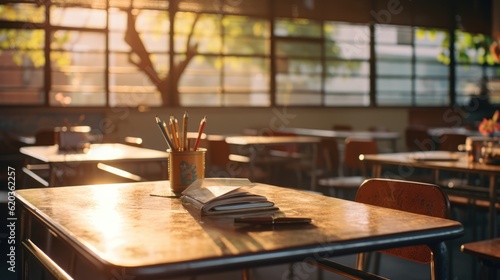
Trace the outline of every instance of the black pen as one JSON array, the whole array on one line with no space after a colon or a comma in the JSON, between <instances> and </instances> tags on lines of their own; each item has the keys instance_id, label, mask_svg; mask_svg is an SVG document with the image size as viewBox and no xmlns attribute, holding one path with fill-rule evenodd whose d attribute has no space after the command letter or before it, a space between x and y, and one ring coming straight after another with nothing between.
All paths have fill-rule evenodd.
<instances>
[{"instance_id":1,"label":"black pen","mask_svg":"<svg viewBox=\"0 0 500 280\"><path fill-rule=\"evenodd\" d=\"M238 217L234 219L235 224L236 223L240 223L259 224L294 224L311 223L312 219L311 218L299 217L281 217L275 218L271 216L263 216L261 217Z\"/></svg>"}]
</instances>

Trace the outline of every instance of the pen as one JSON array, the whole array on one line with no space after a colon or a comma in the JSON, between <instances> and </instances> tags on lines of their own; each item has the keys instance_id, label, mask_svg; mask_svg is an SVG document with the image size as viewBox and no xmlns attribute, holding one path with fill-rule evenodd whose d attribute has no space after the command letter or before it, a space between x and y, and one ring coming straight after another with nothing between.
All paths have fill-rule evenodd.
<instances>
[{"instance_id":1,"label":"pen","mask_svg":"<svg viewBox=\"0 0 500 280\"><path fill-rule=\"evenodd\" d=\"M195 151L197 150L200 140L204 130L204 128L206 124L206 116L204 116L204 117L200 122L200 123L198 131L198 135L195 142L193 149Z\"/></svg>"},{"instance_id":2,"label":"pen","mask_svg":"<svg viewBox=\"0 0 500 280\"><path fill-rule=\"evenodd\" d=\"M236 223L240 223L259 224L294 224L301 223L299 224L307 223L311 223L312 219L311 218L299 217L281 217L275 218L271 216L263 216L261 217L238 217L234 219L235 224Z\"/></svg>"}]
</instances>

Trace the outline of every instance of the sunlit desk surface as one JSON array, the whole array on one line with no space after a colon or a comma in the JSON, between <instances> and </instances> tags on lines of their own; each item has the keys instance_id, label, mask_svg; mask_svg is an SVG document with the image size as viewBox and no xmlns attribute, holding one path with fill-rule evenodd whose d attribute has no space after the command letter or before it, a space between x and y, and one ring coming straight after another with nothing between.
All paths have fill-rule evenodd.
<instances>
[{"instance_id":1,"label":"sunlit desk surface","mask_svg":"<svg viewBox=\"0 0 500 280\"><path fill-rule=\"evenodd\" d=\"M495 203L497 198L496 194L497 190L497 181L500 177L500 166L469 162L465 153L450 153L442 151L428 151L424 152L393 153L370 155L364 155L363 160L372 164L373 168L373 176L378 177L383 177L388 174L382 173L382 165L389 165L402 166L401 172L405 174L411 172L411 168L424 168L438 171L441 170L455 171L460 172L486 175L489 179L489 197L490 201L489 214L489 236L492 238L497 236L496 210ZM447 154L458 160L437 160L432 158L436 156L440 157ZM415 160L414 157L425 157L426 155L430 160ZM389 174L392 175L401 175L399 174Z\"/></svg>"},{"instance_id":2,"label":"sunlit desk surface","mask_svg":"<svg viewBox=\"0 0 500 280\"><path fill-rule=\"evenodd\" d=\"M168 155L166 152L156 150L116 143L105 143L103 144L91 144L89 150L85 153L60 152L57 145L47 146L29 146L20 148L20 152L25 155L30 159L49 164L50 174L49 185L54 186L55 181L54 166L58 164L74 164L96 162L112 162L155 161L167 163Z\"/></svg>"},{"instance_id":3,"label":"sunlit desk surface","mask_svg":"<svg viewBox=\"0 0 500 280\"><path fill-rule=\"evenodd\" d=\"M151 182L19 190L16 194L20 214L21 230L20 240L26 243L31 241L68 273L77 279L110 279L115 275L124 275L131 279L165 279L172 276L183 276L284 263L311 260L318 256L329 257L414 244L429 244L438 257L437 270L447 279L447 252L439 250L443 241L458 237L463 234L463 226L456 221L392 210L292 189L260 184L252 188L253 192L267 196L281 209L279 215L290 216L305 216L314 219L311 225L255 227L234 224L231 217L201 217L187 211L177 198L153 196L149 194L165 192L169 187L168 181ZM56 246L62 249L57 253Z\"/></svg>"}]
</instances>

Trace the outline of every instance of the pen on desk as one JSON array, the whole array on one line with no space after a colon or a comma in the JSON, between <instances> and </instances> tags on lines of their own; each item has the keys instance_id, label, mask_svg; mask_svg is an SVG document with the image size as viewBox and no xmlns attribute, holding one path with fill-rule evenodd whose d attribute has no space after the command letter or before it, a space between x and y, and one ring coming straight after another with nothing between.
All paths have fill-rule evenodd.
<instances>
[{"instance_id":1,"label":"pen on desk","mask_svg":"<svg viewBox=\"0 0 500 280\"><path fill-rule=\"evenodd\" d=\"M171 141L170 143L167 133L164 128L161 120L157 115L156 118L156 122L159 127L162 134L167 143L167 144L172 150L173 146L171 145Z\"/></svg>"},{"instance_id":2,"label":"pen on desk","mask_svg":"<svg viewBox=\"0 0 500 280\"><path fill-rule=\"evenodd\" d=\"M199 130L198 128L198 133L193 149L193 151L196 151L199 145L200 140L204 130L206 123L206 116L204 116L202 120L200 121Z\"/></svg>"},{"instance_id":3,"label":"pen on desk","mask_svg":"<svg viewBox=\"0 0 500 280\"><path fill-rule=\"evenodd\" d=\"M234 219L235 224L236 223L240 223L259 224L294 224L301 223L299 224L307 223L311 223L312 219L311 218L299 217L280 217L276 218L271 216L263 216L261 217L238 217Z\"/></svg>"},{"instance_id":4,"label":"pen on desk","mask_svg":"<svg viewBox=\"0 0 500 280\"><path fill-rule=\"evenodd\" d=\"M183 116L182 133L182 147L183 151L189 151L189 141L187 135L188 117L188 113L189 112L185 111Z\"/></svg>"}]
</instances>

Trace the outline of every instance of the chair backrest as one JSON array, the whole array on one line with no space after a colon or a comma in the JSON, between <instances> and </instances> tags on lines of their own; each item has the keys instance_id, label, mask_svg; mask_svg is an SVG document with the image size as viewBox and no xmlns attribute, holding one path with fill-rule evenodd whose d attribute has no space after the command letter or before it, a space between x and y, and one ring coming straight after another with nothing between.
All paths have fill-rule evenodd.
<instances>
[{"instance_id":1,"label":"chair backrest","mask_svg":"<svg viewBox=\"0 0 500 280\"><path fill-rule=\"evenodd\" d=\"M35 137L35 145L55 145L57 142L57 134L54 128L50 128L52 129L42 129L36 132Z\"/></svg>"},{"instance_id":2,"label":"chair backrest","mask_svg":"<svg viewBox=\"0 0 500 280\"><path fill-rule=\"evenodd\" d=\"M351 131L353 130L351 125L343 124L336 124L332 125L332 130L337 131Z\"/></svg>"},{"instance_id":3,"label":"chair backrest","mask_svg":"<svg viewBox=\"0 0 500 280\"><path fill-rule=\"evenodd\" d=\"M427 127L419 126L410 126L405 129L405 140L406 148L410 151L426 151L435 149L435 144L432 138L427 131Z\"/></svg>"},{"instance_id":4,"label":"chair backrest","mask_svg":"<svg viewBox=\"0 0 500 280\"><path fill-rule=\"evenodd\" d=\"M229 156L231 153L229 144L225 141L224 137L212 137L214 136L208 138L207 158L206 160L208 166L215 166L221 168L225 168L229 161Z\"/></svg>"},{"instance_id":5,"label":"chair backrest","mask_svg":"<svg viewBox=\"0 0 500 280\"><path fill-rule=\"evenodd\" d=\"M436 185L418 182L389 179L373 178L364 181L357 191L355 201L378 206L431 216L442 218L449 218L449 213L450 205L447 195ZM411 246L381 251L381 252L421 263L432 263L432 254L430 249L423 244L418 246Z\"/></svg>"},{"instance_id":6,"label":"chair backrest","mask_svg":"<svg viewBox=\"0 0 500 280\"><path fill-rule=\"evenodd\" d=\"M322 138L318 146L317 159L317 167L322 168L327 171L329 176L336 175L338 172L340 159L339 156L338 143L336 139L332 138Z\"/></svg>"},{"instance_id":7,"label":"chair backrest","mask_svg":"<svg viewBox=\"0 0 500 280\"><path fill-rule=\"evenodd\" d=\"M378 150L376 142L372 139L364 139L348 138L345 140L344 155L344 161L343 163L346 168L354 172L357 171L361 171L362 167L362 163L359 159L359 155L364 154L377 154Z\"/></svg>"},{"instance_id":8,"label":"chair backrest","mask_svg":"<svg viewBox=\"0 0 500 280\"><path fill-rule=\"evenodd\" d=\"M467 135L463 134L451 133L445 133L439 136L438 150L451 151L458 151L459 149L459 145L465 145L466 141Z\"/></svg>"}]
</instances>

